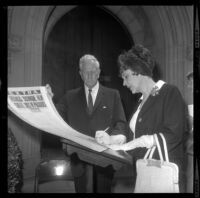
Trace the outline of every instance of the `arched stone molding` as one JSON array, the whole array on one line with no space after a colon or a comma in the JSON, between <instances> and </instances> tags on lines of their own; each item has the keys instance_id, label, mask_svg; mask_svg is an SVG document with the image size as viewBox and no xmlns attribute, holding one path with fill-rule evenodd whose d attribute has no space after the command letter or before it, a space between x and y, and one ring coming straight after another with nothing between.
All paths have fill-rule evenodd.
<instances>
[{"instance_id":1,"label":"arched stone molding","mask_svg":"<svg viewBox=\"0 0 200 198\"><path fill-rule=\"evenodd\" d=\"M158 11L161 21L163 25L163 30L165 41L165 60L164 65L166 74L165 75L167 81L178 86L184 97L187 97L186 86L185 82L186 82L185 76L188 70L192 69L193 61L188 59L188 49L192 49L191 46L193 46L193 31L191 27L191 22L192 24L191 18L187 17L187 12L185 6L166 6L159 9ZM192 51L189 50L191 55Z\"/></svg>"},{"instance_id":2,"label":"arched stone molding","mask_svg":"<svg viewBox=\"0 0 200 198\"><path fill-rule=\"evenodd\" d=\"M181 77L186 71L191 70L193 49L193 39L192 28L193 24L192 7L184 6L103 6L107 9L122 21L129 31L135 43L141 43L148 47L154 52L163 68L164 73L163 76L166 80L179 86L180 90L184 92L184 88L180 83L176 82L178 78L174 75L180 74ZM8 37L9 57L9 63L10 65L8 82L9 86L34 85L41 85L42 61L42 46L52 28L59 19L67 12L74 8L76 6L16 6L12 12L12 19L9 23L10 28ZM179 66L183 63L178 63L178 61L182 61L187 66ZM181 67L181 71L177 70L175 73L173 70L180 68ZM138 17L143 11L144 15L139 18ZM169 67L175 68L172 70Z\"/></svg>"},{"instance_id":3,"label":"arched stone molding","mask_svg":"<svg viewBox=\"0 0 200 198\"><path fill-rule=\"evenodd\" d=\"M51 15L49 15L49 17L46 23L46 26L44 34L44 46L45 44L49 34L56 23L62 16L71 10L75 7L77 6L51 6L51 8L49 8L49 13L50 11Z\"/></svg>"},{"instance_id":4,"label":"arched stone molding","mask_svg":"<svg viewBox=\"0 0 200 198\"><path fill-rule=\"evenodd\" d=\"M8 86L22 86L27 85L25 86L41 85L42 63L42 49L43 31L45 26L46 14L48 11L47 6L14 6L12 14L12 19L9 25L10 28L8 36L8 48L10 55L10 62L11 66L10 72L8 78Z\"/></svg>"},{"instance_id":5,"label":"arched stone molding","mask_svg":"<svg viewBox=\"0 0 200 198\"><path fill-rule=\"evenodd\" d=\"M140 34L142 30L141 29L140 24L137 20L133 14L128 8L127 6L102 6L105 8L109 10L114 15L119 19L120 19L122 23L126 26L132 36L134 35L134 41L138 41L138 43L141 43L143 41L143 37L140 36L143 34ZM44 41L44 45L46 41L51 30L57 21L65 14L77 6L56 6L56 7L49 8L52 9L51 16L49 16L49 21L48 19L46 30L45 28ZM134 27L134 28L131 27L135 26ZM139 34L136 33L140 32L139 33Z\"/></svg>"},{"instance_id":6,"label":"arched stone molding","mask_svg":"<svg viewBox=\"0 0 200 198\"><path fill-rule=\"evenodd\" d=\"M149 20L149 27L151 30L152 31L150 36L152 37L151 40L152 41L144 45L147 46L152 52L156 57L156 59L159 65L162 69L162 79L163 77L165 81L166 80L165 77L165 72L166 74L165 67L166 69L165 64L166 45L166 41L164 32L166 31L164 27L166 25L164 25L159 12L160 12L160 9L157 7L159 6L143 6L142 9L143 9L146 16Z\"/></svg>"},{"instance_id":7,"label":"arched stone molding","mask_svg":"<svg viewBox=\"0 0 200 198\"><path fill-rule=\"evenodd\" d=\"M42 46L43 32L45 25L46 18L48 11L47 6L14 6L12 7L8 7L8 74L8 86L34 86L41 85L42 65ZM24 178L31 177L34 175L35 167L39 163L40 159L40 133L34 128L25 123L9 113L8 118L8 125L12 130L17 140L22 151L22 156L24 161L23 170L23 174Z\"/></svg>"},{"instance_id":8,"label":"arched stone molding","mask_svg":"<svg viewBox=\"0 0 200 198\"><path fill-rule=\"evenodd\" d=\"M163 75L162 74L163 79L170 83L174 84L179 87L180 90L184 97L187 98L187 88L185 76L188 71L192 70L193 60L192 56L193 54L193 7L191 6L142 6L145 12L150 20L151 28L155 39L152 43L153 45L148 47L153 50L153 54L155 54L160 66L162 67Z\"/></svg>"}]
</instances>

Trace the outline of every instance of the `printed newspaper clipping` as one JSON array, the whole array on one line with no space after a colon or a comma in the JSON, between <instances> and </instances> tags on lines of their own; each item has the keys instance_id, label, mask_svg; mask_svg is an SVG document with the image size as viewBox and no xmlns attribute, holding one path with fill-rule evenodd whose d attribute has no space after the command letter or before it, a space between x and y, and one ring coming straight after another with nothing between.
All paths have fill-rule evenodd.
<instances>
[{"instance_id":1,"label":"printed newspaper clipping","mask_svg":"<svg viewBox=\"0 0 200 198\"><path fill-rule=\"evenodd\" d=\"M67 139L98 152L102 152L108 148L97 143L94 138L83 134L75 130L66 123L59 114L56 109L51 98L47 93L46 87L41 86L39 87L18 87L8 88L8 108L16 115L21 119L26 122L32 126L37 128L45 132Z\"/></svg>"}]
</instances>

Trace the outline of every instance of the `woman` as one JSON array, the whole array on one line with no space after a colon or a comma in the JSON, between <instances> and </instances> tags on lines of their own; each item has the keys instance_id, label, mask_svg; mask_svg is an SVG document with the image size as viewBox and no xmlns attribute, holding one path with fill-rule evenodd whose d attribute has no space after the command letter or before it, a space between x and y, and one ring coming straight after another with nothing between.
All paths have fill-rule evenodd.
<instances>
[{"instance_id":1,"label":"woman","mask_svg":"<svg viewBox=\"0 0 200 198\"><path fill-rule=\"evenodd\" d=\"M183 176L182 172L183 168L183 135L185 131L186 115L185 103L178 88L161 80L155 82L152 77L152 73L155 63L155 61L149 50L140 45L137 45L128 51L121 54L118 59L121 75L123 79L123 85L130 89L133 94L138 93L143 94L138 102L138 108L132 116L129 123L129 128L133 134L133 140L121 145L111 145L110 148L117 150L121 150L130 151L134 159L143 158L148 148L152 147L155 143L153 136L153 134L163 133L167 143L169 156L169 161L176 163L179 167L180 177L179 175L180 189L183 192L184 185L182 184L183 180ZM161 136L158 136L160 144L162 144ZM158 158L158 153L155 153L155 158Z\"/></svg>"}]
</instances>

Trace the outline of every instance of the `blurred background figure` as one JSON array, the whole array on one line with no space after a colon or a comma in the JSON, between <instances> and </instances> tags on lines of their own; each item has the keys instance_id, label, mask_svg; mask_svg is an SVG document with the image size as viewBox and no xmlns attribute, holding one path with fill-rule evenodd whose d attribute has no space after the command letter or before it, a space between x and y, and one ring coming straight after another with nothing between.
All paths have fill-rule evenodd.
<instances>
[{"instance_id":1,"label":"blurred background figure","mask_svg":"<svg viewBox=\"0 0 200 198\"><path fill-rule=\"evenodd\" d=\"M188 138L186 144L187 163L186 178L187 178L186 191L187 192L189 193L193 193L193 72L189 72L186 77L187 79L187 83L189 90L191 93L192 100L188 102L188 115L189 131Z\"/></svg>"}]
</instances>

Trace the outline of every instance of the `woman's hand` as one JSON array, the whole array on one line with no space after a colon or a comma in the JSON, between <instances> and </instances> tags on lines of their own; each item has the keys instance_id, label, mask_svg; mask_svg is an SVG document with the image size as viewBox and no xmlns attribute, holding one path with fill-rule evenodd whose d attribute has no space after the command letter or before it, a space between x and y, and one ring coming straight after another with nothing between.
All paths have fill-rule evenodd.
<instances>
[{"instance_id":1,"label":"woman's hand","mask_svg":"<svg viewBox=\"0 0 200 198\"><path fill-rule=\"evenodd\" d=\"M124 144L119 145L121 144L111 144L113 145L108 145L109 148L113 150L125 150Z\"/></svg>"},{"instance_id":2,"label":"woman's hand","mask_svg":"<svg viewBox=\"0 0 200 198\"><path fill-rule=\"evenodd\" d=\"M135 139L136 140L132 140L135 141L136 147L143 147L150 148L155 144L153 135L144 135L140 137Z\"/></svg>"},{"instance_id":3,"label":"woman's hand","mask_svg":"<svg viewBox=\"0 0 200 198\"><path fill-rule=\"evenodd\" d=\"M108 147L114 150L122 150L126 151L136 149L134 148L142 147L151 148L154 144L154 140L153 135L144 135L131 141L127 143L119 145L115 144L108 145L110 146Z\"/></svg>"}]
</instances>

